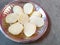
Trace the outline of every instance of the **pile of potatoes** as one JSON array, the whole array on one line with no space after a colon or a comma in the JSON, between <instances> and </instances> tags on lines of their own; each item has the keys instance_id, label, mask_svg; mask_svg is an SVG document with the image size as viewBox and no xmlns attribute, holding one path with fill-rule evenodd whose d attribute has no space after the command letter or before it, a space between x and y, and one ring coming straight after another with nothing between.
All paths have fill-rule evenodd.
<instances>
[{"instance_id":1,"label":"pile of potatoes","mask_svg":"<svg viewBox=\"0 0 60 45\"><path fill-rule=\"evenodd\" d=\"M42 27L44 24L44 19L40 16L42 16L40 12L34 10L34 7L32 3L27 3L25 4L24 4L23 8L17 5L16 4L13 8L13 13L11 13L7 15L5 20L7 24L8 23L11 24L8 29L8 32L14 35L19 35L22 31L24 33L26 37L29 37L36 33L36 28L38 27Z\"/></svg>"}]
</instances>

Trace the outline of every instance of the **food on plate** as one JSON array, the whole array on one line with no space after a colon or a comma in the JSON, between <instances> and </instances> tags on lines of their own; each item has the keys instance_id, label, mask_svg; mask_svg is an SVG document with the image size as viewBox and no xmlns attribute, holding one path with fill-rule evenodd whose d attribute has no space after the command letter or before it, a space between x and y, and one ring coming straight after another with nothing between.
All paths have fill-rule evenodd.
<instances>
[{"instance_id":1,"label":"food on plate","mask_svg":"<svg viewBox=\"0 0 60 45\"><path fill-rule=\"evenodd\" d=\"M29 16L25 14L23 14L19 16L18 21L19 22L22 24L24 24L28 22L29 22Z\"/></svg>"},{"instance_id":2,"label":"food on plate","mask_svg":"<svg viewBox=\"0 0 60 45\"><path fill-rule=\"evenodd\" d=\"M31 23L26 23L24 26L24 34L28 37L33 36L31 35L35 34L36 30L36 25Z\"/></svg>"},{"instance_id":3,"label":"food on plate","mask_svg":"<svg viewBox=\"0 0 60 45\"><path fill-rule=\"evenodd\" d=\"M18 15L15 13L11 13L7 15L6 18L6 23L15 23L18 19Z\"/></svg>"},{"instance_id":4,"label":"food on plate","mask_svg":"<svg viewBox=\"0 0 60 45\"><path fill-rule=\"evenodd\" d=\"M11 25L8 29L9 32L14 35L17 35L21 33L23 29L23 25L17 22L17 23Z\"/></svg>"},{"instance_id":5,"label":"food on plate","mask_svg":"<svg viewBox=\"0 0 60 45\"><path fill-rule=\"evenodd\" d=\"M36 11L34 11L32 15L34 15L40 17L42 16L40 12Z\"/></svg>"},{"instance_id":6,"label":"food on plate","mask_svg":"<svg viewBox=\"0 0 60 45\"><path fill-rule=\"evenodd\" d=\"M30 19L30 23L32 23L36 25L38 27L42 27L44 24L44 22L43 18L38 17L34 15L35 16L31 16Z\"/></svg>"},{"instance_id":7,"label":"food on plate","mask_svg":"<svg viewBox=\"0 0 60 45\"><path fill-rule=\"evenodd\" d=\"M39 11L34 10L34 7L32 3L26 3L26 4L24 4L23 8L17 5L14 5L14 7L13 7L13 12L7 15L6 17L6 23L9 23L10 24L8 30L9 33L13 34L13 35L19 35L20 33L24 33L24 34L26 37L30 37L33 36L36 32L37 27L42 27L44 25L44 19L42 18L42 14ZM33 10L34 10L34 11ZM29 15L30 15L30 16Z\"/></svg>"},{"instance_id":8,"label":"food on plate","mask_svg":"<svg viewBox=\"0 0 60 45\"><path fill-rule=\"evenodd\" d=\"M22 7L16 5L16 6L13 7L13 12L18 14L22 14L23 12L23 11Z\"/></svg>"},{"instance_id":9,"label":"food on plate","mask_svg":"<svg viewBox=\"0 0 60 45\"><path fill-rule=\"evenodd\" d=\"M25 14L31 14L33 11L34 7L32 3L26 3L23 8Z\"/></svg>"}]
</instances>

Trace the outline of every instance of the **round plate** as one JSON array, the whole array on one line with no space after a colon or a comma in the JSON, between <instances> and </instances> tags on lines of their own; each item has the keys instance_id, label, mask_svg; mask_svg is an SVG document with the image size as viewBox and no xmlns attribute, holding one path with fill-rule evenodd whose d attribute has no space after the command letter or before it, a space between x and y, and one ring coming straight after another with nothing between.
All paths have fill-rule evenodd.
<instances>
[{"instance_id":1,"label":"round plate","mask_svg":"<svg viewBox=\"0 0 60 45\"><path fill-rule=\"evenodd\" d=\"M48 25L48 21L47 16L45 12L40 6L39 4L33 1L15 1L11 2L9 4L5 5L6 6L2 9L1 14L1 18L0 22L1 26L0 27L1 31L5 36L13 41L17 42L21 42L24 43L34 41L38 39L42 36L43 36L43 35L47 30ZM26 37L22 35L24 34L21 34L17 36L11 35L8 31L9 24L6 23L5 20L6 15L13 12L12 10L14 6L14 5L18 5L22 7L25 3L28 3L29 2L34 4L35 10L40 11L42 15L42 17L44 20L44 26L40 28L38 28L36 33L34 34L36 35L31 36L30 38L26 38Z\"/></svg>"}]
</instances>

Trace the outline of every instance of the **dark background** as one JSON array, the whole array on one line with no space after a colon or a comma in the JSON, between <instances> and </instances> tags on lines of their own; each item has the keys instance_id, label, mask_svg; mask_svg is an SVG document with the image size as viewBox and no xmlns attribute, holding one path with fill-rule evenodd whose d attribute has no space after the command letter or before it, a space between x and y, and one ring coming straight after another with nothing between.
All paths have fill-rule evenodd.
<instances>
[{"instance_id":1,"label":"dark background","mask_svg":"<svg viewBox=\"0 0 60 45\"><path fill-rule=\"evenodd\" d=\"M51 26L51 28L49 28L45 35L43 35L44 37L41 37L39 40L36 41L31 43L23 44L22 43L17 43L12 41L8 39L0 32L0 45L60 45L60 0L33 0L40 3L39 3L48 14L49 18L51 19L49 20L50 21L49 24ZM8 3L14 0L0 0L0 10ZM51 20L51 21L50 20ZM51 23L51 24L50 24ZM47 33L48 32L48 33Z\"/></svg>"}]
</instances>

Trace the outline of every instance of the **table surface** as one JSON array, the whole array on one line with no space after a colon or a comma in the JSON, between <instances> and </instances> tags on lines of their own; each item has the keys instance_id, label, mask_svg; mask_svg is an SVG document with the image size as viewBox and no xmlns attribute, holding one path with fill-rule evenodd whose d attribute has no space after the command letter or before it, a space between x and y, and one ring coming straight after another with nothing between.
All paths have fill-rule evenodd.
<instances>
[{"instance_id":1,"label":"table surface","mask_svg":"<svg viewBox=\"0 0 60 45\"><path fill-rule=\"evenodd\" d=\"M46 35L42 35L45 37L42 37L38 40L34 42L30 43L24 43L26 44L18 43L14 42L6 38L2 33L1 31L0 34L0 45L60 45L60 0L36 0L38 1L34 0L37 2L39 2L39 3L47 13L49 17L49 27L46 33L44 34ZM13 0L0 0L0 10L7 4Z\"/></svg>"}]
</instances>

